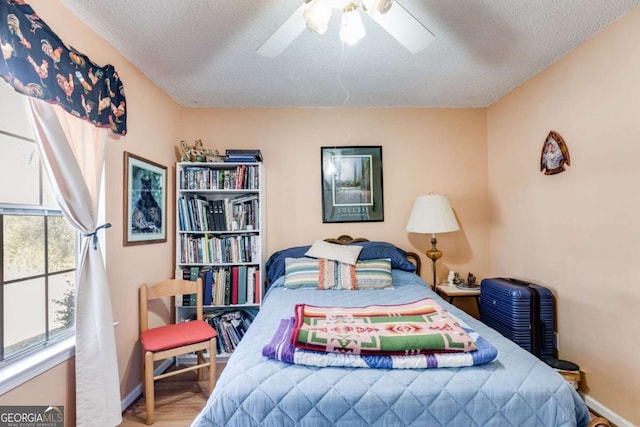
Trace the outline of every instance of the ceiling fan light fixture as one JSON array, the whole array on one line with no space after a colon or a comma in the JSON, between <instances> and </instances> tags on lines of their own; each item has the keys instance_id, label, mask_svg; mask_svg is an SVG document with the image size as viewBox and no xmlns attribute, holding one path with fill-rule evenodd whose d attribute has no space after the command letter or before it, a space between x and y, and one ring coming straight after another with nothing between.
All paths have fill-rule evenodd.
<instances>
[{"instance_id":1,"label":"ceiling fan light fixture","mask_svg":"<svg viewBox=\"0 0 640 427\"><path fill-rule=\"evenodd\" d=\"M330 19L332 11L330 2L327 0L311 0L308 7L304 10L303 15L306 23L306 27L310 30L323 35L327 29L328 23Z\"/></svg>"},{"instance_id":2,"label":"ceiling fan light fixture","mask_svg":"<svg viewBox=\"0 0 640 427\"><path fill-rule=\"evenodd\" d=\"M366 33L360 14L357 10L357 6L353 3L349 3L344 9L342 14L340 36L341 40L350 45L354 45L364 37Z\"/></svg>"},{"instance_id":3,"label":"ceiling fan light fixture","mask_svg":"<svg viewBox=\"0 0 640 427\"><path fill-rule=\"evenodd\" d=\"M389 11L393 4L393 0L362 0L362 5L364 10L371 16L373 16L379 13L384 14Z\"/></svg>"}]
</instances>

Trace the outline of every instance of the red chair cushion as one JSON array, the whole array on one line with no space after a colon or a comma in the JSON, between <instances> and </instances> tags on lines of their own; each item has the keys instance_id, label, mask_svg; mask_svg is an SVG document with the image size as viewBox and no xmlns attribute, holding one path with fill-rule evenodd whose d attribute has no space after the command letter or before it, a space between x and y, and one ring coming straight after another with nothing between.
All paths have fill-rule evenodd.
<instances>
[{"instance_id":1,"label":"red chair cushion","mask_svg":"<svg viewBox=\"0 0 640 427\"><path fill-rule=\"evenodd\" d=\"M216 331L207 322L200 320L192 321L168 325L147 330L141 333L140 339L144 350L154 352L178 347L205 341L217 336Z\"/></svg>"}]
</instances>

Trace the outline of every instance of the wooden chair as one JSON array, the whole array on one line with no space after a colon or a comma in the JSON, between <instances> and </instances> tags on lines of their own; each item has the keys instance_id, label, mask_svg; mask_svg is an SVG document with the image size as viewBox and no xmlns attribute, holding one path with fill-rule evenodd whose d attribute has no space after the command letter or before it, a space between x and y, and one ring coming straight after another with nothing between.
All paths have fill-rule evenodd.
<instances>
[{"instance_id":1,"label":"wooden chair","mask_svg":"<svg viewBox=\"0 0 640 427\"><path fill-rule=\"evenodd\" d=\"M198 380L203 380L205 367L209 367L209 394L213 390L216 378L216 330L203 320L202 279L196 281L176 280L167 280L151 286L144 284L139 287L140 301L140 337L143 353L143 394L146 398L146 423L151 425L154 421L154 382L159 379L194 370L198 370ZM181 298L183 294L196 294L196 320L186 322L170 324L149 329L148 321L148 301L171 296ZM186 354L197 351L197 361L195 365L170 371L154 376L154 362ZM204 357L203 350L208 350L210 357L208 363Z\"/></svg>"}]
</instances>

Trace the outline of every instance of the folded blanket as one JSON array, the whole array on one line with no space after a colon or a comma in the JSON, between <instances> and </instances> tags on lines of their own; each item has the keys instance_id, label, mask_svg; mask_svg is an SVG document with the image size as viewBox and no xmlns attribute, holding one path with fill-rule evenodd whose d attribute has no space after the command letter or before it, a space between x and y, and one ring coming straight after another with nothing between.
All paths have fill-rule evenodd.
<instances>
[{"instance_id":1,"label":"folded blanket","mask_svg":"<svg viewBox=\"0 0 640 427\"><path fill-rule=\"evenodd\" d=\"M294 327L294 318L281 320L279 327L270 342L263 347L262 353L265 357L288 363L321 367L353 367L391 369L423 369L460 367L478 365L490 362L497 357L497 349L471 329L458 321L464 329L475 342L476 350L464 353L438 353L402 356L375 356L319 352L297 348L292 345L291 338Z\"/></svg>"},{"instance_id":2,"label":"folded blanket","mask_svg":"<svg viewBox=\"0 0 640 427\"><path fill-rule=\"evenodd\" d=\"M375 305L364 307L326 307L298 304L295 308L295 320L292 335L292 343L295 347L316 351L371 355L411 355L428 353L463 352L473 351L476 347L474 342L458 323L434 299L426 298L412 303L393 305Z\"/></svg>"}]
</instances>

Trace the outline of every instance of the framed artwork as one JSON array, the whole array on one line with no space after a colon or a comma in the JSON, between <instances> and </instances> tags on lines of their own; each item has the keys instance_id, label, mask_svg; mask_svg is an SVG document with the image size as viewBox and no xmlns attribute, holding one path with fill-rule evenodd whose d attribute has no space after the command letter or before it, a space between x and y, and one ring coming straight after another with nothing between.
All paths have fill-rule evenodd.
<instances>
[{"instance_id":1,"label":"framed artwork","mask_svg":"<svg viewBox=\"0 0 640 427\"><path fill-rule=\"evenodd\" d=\"M384 221L383 198L382 163L382 146L352 146L350 147L321 147L322 193L322 223Z\"/></svg>"},{"instance_id":2,"label":"framed artwork","mask_svg":"<svg viewBox=\"0 0 640 427\"><path fill-rule=\"evenodd\" d=\"M167 168L161 165L125 151L124 156L124 195L123 242L124 246L152 243L166 242L167 238L166 223L167 190Z\"/></svg>"},{"instance_id":3,"label":"framed artwork","mask_svg":"<svg viewBox=\"0 0 640 427\"><path fill-rule=\"evenodd\" d=\"M569 151L562 137L556 132L550 131L544 142L541 153L540 164L540 170L546 175L554 175L565 171L565 165L570 165Z\"/></svg>"}]
</instances>

